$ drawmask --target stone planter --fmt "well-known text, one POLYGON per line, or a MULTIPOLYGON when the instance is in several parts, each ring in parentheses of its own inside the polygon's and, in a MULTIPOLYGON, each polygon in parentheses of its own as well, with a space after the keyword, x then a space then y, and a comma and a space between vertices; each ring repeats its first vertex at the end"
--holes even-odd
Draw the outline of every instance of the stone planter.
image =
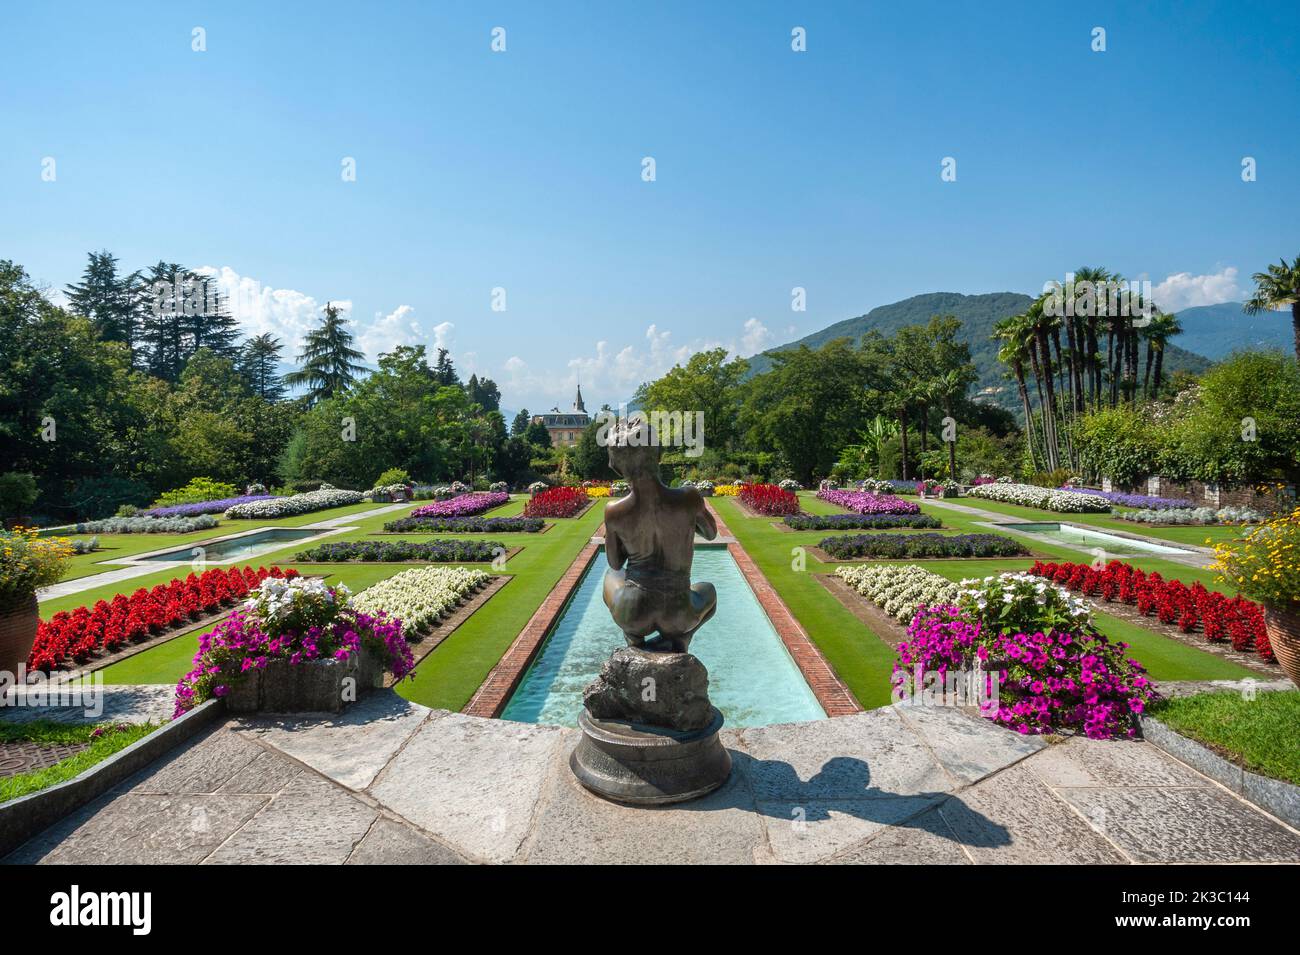
POLYGON ((0 670, 16 673, 21 665, 25 665, 32 650, 39 622, 38 600, 34 593, 25 598, 21 598, 0 612, 0 670))
POLYGON ((1264 610, 1265 625, 1272 649, 1283 671, 1292 682, 1300 687, 1300 611, 1281 611, 1265 605, 1264 610))
POLYGON ((228 711, 238 713, 340 713, 345 705, 368 690, 383 687, 385 667, 379 656, 364 646, 361 652, 344 661, 330 658, 291 665, 287 659, 271 660, 264 669, 250 671, 231 687, 225 698, 228 711))

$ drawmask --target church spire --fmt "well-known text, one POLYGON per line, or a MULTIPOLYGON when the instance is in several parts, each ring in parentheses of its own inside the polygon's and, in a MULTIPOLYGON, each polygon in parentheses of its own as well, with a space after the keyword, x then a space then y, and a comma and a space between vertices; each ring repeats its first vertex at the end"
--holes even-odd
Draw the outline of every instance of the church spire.
POLYGON ((581 392, 580 381, 578 381, 577 392, 574 407, 575 412, 584 413, 586 412, 581 392))

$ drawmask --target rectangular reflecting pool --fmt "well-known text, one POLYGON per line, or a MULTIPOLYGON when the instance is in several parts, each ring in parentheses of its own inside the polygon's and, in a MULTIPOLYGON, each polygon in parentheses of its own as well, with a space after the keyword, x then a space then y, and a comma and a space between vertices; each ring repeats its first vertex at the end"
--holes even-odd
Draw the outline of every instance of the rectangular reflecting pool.
POLYGON ((1091 549, 1096 548, 1115 553, 1189 554, 1187 550, 1151 542, 1059 523, 1002 523, 998 527, 1037 535, 1064 544, 1091 549))
MULTIPOLYGON (((732 728, 824 719, 824 712, 729 552, 724 548, 696 548, 691 579, 712 581, 718 593, 718 611, 697 633, 689 648, 708 669, 710 698, 732 728)), ((602 582, 607 565, 603 549, 598 552, 575 593, 502 713, 502 718, 531 723, 575 726, 582 707, 582 691, 595 677, 612 651, 627 644, 602 600, 602 582)))
POLYGON ((199 543, 156 554, 139 557, 144 561, 163 561, 174 562, 195 560, 199 555, 194 552, 201 549, 206 560, 213 562, 241 560, 277 549, 287 543, 301 540, 324 533, 322 529, 286 528, 269 528, 235 538, 207 543, 199 543))

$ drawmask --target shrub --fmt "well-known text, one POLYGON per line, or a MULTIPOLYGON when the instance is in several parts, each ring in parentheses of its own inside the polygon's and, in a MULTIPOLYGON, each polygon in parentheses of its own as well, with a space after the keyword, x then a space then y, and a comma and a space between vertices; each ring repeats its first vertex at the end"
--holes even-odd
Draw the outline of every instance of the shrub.
POLYGON ((1191 500, 1115 492, 1109 492, 1088 488, 1074 488, 1066 486, 1061 489, 1101 497, 1113 504, 1126 507, 1160 510, 1193 508, 1194 504, 1191 500))
POLYGON ((996 534, 964 534, 947 536, 933 533, 893 534, 855 535, 824 538, 819 544, 820 548, 833 558, 846 559, 869 557, 880 559, 985 557, 1006 557, 1023 555, 1027 552, 1021 543, 996 534))
POLYGON ((918 513, 914 514, 853 514, 814 515, 800 514, 784 517, 784 523, 796 530, 886 529, 903 527, 922 528, 938 528, 942 526, 938 519, 930 515, 918 513))
POLYGON ((147 505, 152 496, 151 489, 142 482, 109 474, 85 479, 78 482, 73 491, 73 499, 76 503, 78 517, 84 516, 92 518, 115 513, 125 507, 138 508, 147 505))
POLYGON ((1229 506, 1217 510, 1209 507, 1163 509, 1142 509, 1117 512, 1115 516, 1121 519, 1138 523, 1159 524, 1194 525, 1235 524, 1258 523, 1266 519, 1264 515, 1250 508, 1229 506))
POLYGON ((375 481, 372 487, 376 489, 389 487, 393 485, 407 485, 412 484, 409 472, 401 468, 391 468, 384 471, 375 481))
POLYGON ((739 495, 740 500, 754 513, 770 516, 792 515, 799 512, 799 503, 797 495, 771 484, 744 485, 739 495))
POLYGON ((1095 495, 1023 484, 999 482, 971 487, 967 493, 968 497, 985 499, 1054 511, 1060 513, 1105 513, 1111 509, 1110 502, 1095 495))
POLYGON ((295 560, 336 563, 355 561, 368 562, 397 562, 420 561, 450 563, 491 561, 506 552, 504 545, 494 541, 445 539, 419 543, 407 541, 348 541, 322 544, 295 555, 295 560))
POLYGON ((153 503, 152 508, 163 508, 172 506, 235 497, 240 493, 234 485, 218 482, 208 477, 196 477, 183 487, 166 492, 158 497, 153 503))
POLYGON ((0 518, 12 518, 25 515, 35 502, 38 492, 35 478, 31 473, 10 471, 0 475, 0 518))
POLYGON ((39 588, 57 582, 64 573, 67 559, 72 553, 70 542, 63 538, 42 538, 35 529, 16 528, 12 531, 0 531, 0 611, 11 609, 16 603, 26 600, 39 588))
POLYGON ((139 517, 166 518, 181 518, 196 517, 200 515, 222 514, 234 507, 249 503, 273 499, 272 495, 241 496, 202 501, 151 509, 139 512, 139 517))
POLYGON ((798 481, 788 478, 779 482, 777 486, 784 490, 793 493, 797 492, 802 489, 798 481))
POLYGON ((1213 566, 1219 573, 1219 579, 1255 600, 1281 611, 1300 612, 1300 506, 1290 514, 1273 519, 1250 530, 1242 540, 1215 545, 1216 560, 1213 566))

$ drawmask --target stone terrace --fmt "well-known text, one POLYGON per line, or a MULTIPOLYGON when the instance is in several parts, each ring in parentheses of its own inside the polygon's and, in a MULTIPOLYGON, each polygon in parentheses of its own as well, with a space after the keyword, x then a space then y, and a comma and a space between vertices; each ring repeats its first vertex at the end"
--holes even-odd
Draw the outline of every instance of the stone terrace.
POLYGON ((448 862, 599 863, 967 863, 1300 862, 1300 835, 1147 743, 1023 738, 957 711, 896 706, 831 720, 723 732, 736 764, 731 781, 709 797, 676 807, 631 809, 606 802, 581 789, 566 766, 577 730, 485 719, 419 707, 387 691, 375 693, 335 719, 232 720, 208 732, 21 847, 4 861, 62 863, 444 863, 448 862))

